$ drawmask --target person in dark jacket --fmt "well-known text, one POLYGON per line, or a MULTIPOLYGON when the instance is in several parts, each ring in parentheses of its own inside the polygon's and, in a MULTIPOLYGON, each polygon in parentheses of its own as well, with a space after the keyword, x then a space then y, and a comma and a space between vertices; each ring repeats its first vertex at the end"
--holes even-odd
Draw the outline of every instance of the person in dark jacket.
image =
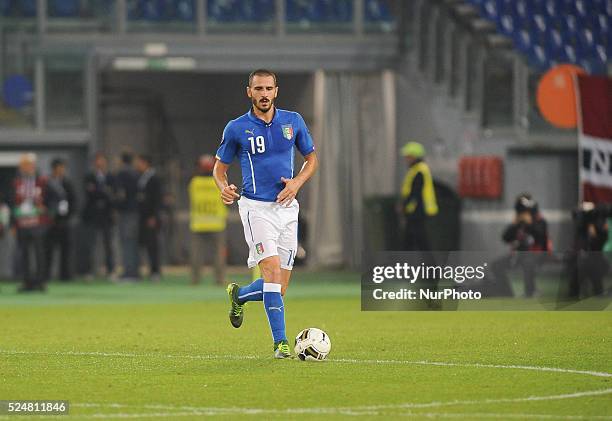
POLYGON ((138 155, 135 162, 136 168, 140 175, 137 183, 138 191, 137 195, 139 218, 139 236, 141 245, 145 247, 149 258, 150 270, 150 279, 154 281, 159 281, 161 272, 160 267, 160 247, 159 240, 161 223, 160 214, 162 206, 162 192, 160 179, 152 165, 151 157, 144 155, 138 155))
POLYGON ((498 295, 514 296, 506 271, 512 268, 518 267, 522 268, 524 276, 524 297, 532 297, 536 291, 535 278, 538 264, 544 252, 550 251, 547 223, 539 211, 538 204, 529 193, 523 193, 515 200, 515 217, 513 222, 506 227, 502 235, 502 239, 506 244, 510 245, 511 251, 508 255, 502 257, 492 263, 492 271, 495 276, 498 295))
POLYGON ((566 271, 569 276, 569 297, 575 299, 589 295, 589 291, 585 281, 589 279, 591 286, 590 293, 594 295, 602 295, 604 291, 603 280, 609 269, 610 265, 603 251, 604 247, 608 240, 608 226, 607 219, 611 212, 608 206, 604 205, 598 206, 591 202, 583 202, 573 214, 575 229, 573 248, 566 254, 566 271))
POLYGON ((139 230, 138 203, 137 199, 139 174, 133 166, 133 154, 126 152, 121 155, 122 167, 116 176, 117 182, 116 206, 119 218, 118 224, 122 258, 123 272, 121 279, 127 281, 135 280, 139 278, 139 249, 138 234, 139 230))
POLYGON ((9 206, 11 210, 11 225, 17 237, 18 252, 20 259, 20 267, 23 278, 23 283, 18 292, 46 291, 45 280, 45 272, 46 268, 44 246, 45 235, 49 222, 47 211, 47 182, 45 178, 36 175, 36 155, 32 153, 26 153, 20 158, 18 175, 13 181, 11 194, 9 196, 9 206), (30 256, 35 257, 32 262, 30 256))
POLYGON ((47 195, 48 211, 51 223, 47 232, 45 248, 46 250, 46 279, 50 279, 54 252, 56 247, 59 247, 60 255, 60 262, 59 279, 66 281, 71 279, 70 263, 71 241, 71 232, 70 221, 75 212, 76 206, 76 198, 74 189, 72 184, 66 176, 66 166, 64 161, 58 158, 52 161, 51 166, 51 176, 48 181, 47 186, 47 195))
POLYGON ((95 275, 94 258, 96 242, 98 235, 102 236, 107 276, 114 277, 115 262, 112 246, 112 231, 114 220, 115 179, 107 170, 107 159, 103 154, 97 153, 94 158, 93 170, 86 175, 84 183, 85 189, 85 202, 82 214, 82 220, 87 238, 87 258, 89 262, 88 267, 90 276, 95 275))

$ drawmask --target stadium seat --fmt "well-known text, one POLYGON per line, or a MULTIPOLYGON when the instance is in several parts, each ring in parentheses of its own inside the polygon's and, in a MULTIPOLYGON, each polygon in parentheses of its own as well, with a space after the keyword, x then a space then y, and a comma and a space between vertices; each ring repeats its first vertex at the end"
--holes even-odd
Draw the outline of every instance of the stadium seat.
POLYGON ((239 14, 243 20, 251 22, 263 22, 268 21, 273 19, 275 11, 275 4, 274 0, 255 0, 251 2, 242 2, 242 10, 239 14))
POLYGON ((48 6, 48 10, 49 16, 54 17, 78 17, 80 10, 80 0, 49 0, 48 6))
POLYGON ((31 82, 25 75, 11 75, 5 79, 2 86, 3 100, 8 107, 16 109, 20 109, 30 104, 33 98, 33 87, 31 82))
POLYGON ((365 4, 365 11, 364 18, 366 22, 390 22, 393 20, 387 3, 385 1, 375 0, 367 0, 365 4))
MULTIPOLYGON (((304 24, 309 23, 346 23, 351 21, 353 16, 353 5, 352 1, 346 0, 316 0, 312 1, 298 0, 287 0, 287 4, 286 17, 288 22, 296 23, 300 22, 304 24)), ((365 7, 365 15, 364 17, 366 21, 378 21, 388 19, 390 14, 384 4, 378 0, 371 0, 366 2, 365 7)))
POLYGON ((240 21, 242 20, 242 14, 240 8, 241 5, 239 1, 235 0, 209 0, 207 6, 207 14, 211 20, 219 22, 227 22, 225 23, 240 21))
POLYGON ((181 21, 190 22, 194 22, 196 13, 195 10, 195 5, 194 0, 176 0, 174 3, 174 9, 173 14, 176 19, 181 21))
POLYGON ((511 38, 516 49, 524 55, 530 65, 542 70, 558 63, 577 63, 591 73, 605 74, 612 52, 612 0, 465 0, 477 8, 482 16, 494 22, 499 32, 511 38))
POLYGON ((560 60, 564 53, 564 46, 566 42, 563 37, 561 32, 557 29, 552 29, 547 32, 545 41, 544 45, 546 49, 546 55, 556 60, 560 60))
POLYGON ((501 33, 508 36, 512 36, 515 32, 515 28, 513 16, 510 14, 505 14, 500 16, 499 22, 498 29, 501 33))
POLYGON ((0 0, 0 14, 5 17, 9 17, 11 15, 13 7, 13 3, 12 0, 0 0))
POLYGON ((195 21, 195 5, 194 0, 130 0, 128 3, 128 20, 142 20, 154 22, 160 22, 174 20, 195 21))
POLYGON ((34 17, 36 16, 37 6, 37 1, 35 0, 21 0, 16 3, 18 10, 19 8, 20 14, 18 15, 25 17, 34 17))
POLYGON ((531 35, 528 30, 523 29, 514 33, 513 41, 516 48, 523 53, 527 53, 531 50, 532 44, 532 40, 531 35))
POLYGON ((543 71, 550 67, 549 59, 543 47, 539 45, 533 45, 531 49, 529 50, 528 55, 528 60, 531 65, 541 71, 543 71))

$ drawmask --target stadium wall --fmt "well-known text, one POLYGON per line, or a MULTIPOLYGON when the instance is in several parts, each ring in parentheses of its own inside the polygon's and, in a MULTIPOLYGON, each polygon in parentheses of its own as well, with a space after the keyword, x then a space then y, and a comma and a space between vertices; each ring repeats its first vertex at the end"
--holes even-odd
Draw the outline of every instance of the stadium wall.
MULTIPOLYGON (((507 247, 501 241, 501 232, 506 224, 511 222, 513 215, 512 211, 516 195, 528 190, 534 195, 549 222, 550 233, 555 250, 565 250, 570 246, 572 231, 571 211, 578 201, 578 177, 576 140, 559 139, 556 143, 552 135, 544 138, 544 147, 537 142, 523 139, 512 130, 487 130, 480 127, 477 115, 464 112, 457 99, 449 97, 444 87, 433 83, 417 69, 416 58, 409 54, 399 67, 397 81, 398 143, 402 144, 412 139, 424 143, 428 151, 428 157, 435 179, 457 191, 458 179, 458 159, 464 155, 500 155, 504 161, 504 181, 502 198, 495 200, 463 199, 462 204, 461 229, 461 249, 506 251, 507 247)), ((396 164, 398 169, 396 180, 398 190, 406 167, 398 153, 396 164)))

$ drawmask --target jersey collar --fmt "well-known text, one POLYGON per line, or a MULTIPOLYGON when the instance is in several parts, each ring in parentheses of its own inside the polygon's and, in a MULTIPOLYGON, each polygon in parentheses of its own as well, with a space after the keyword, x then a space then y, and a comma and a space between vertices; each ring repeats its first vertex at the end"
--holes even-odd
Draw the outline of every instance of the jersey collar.
POLYGON ((248 116, 250 120, 258 124, 265 126, 272 125, 277 119, 278 115, 278 111, 275 105, 274 108, 274 114, 272 119, 270 123, 267 123, 255 115, 252 106, 248 113, 248 116))

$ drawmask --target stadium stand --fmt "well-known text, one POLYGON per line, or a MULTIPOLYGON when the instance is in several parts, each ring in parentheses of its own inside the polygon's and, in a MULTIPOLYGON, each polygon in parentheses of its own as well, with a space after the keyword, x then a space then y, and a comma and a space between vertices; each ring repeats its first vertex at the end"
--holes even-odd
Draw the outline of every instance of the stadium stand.
MULTIPOLYGON (((286 6, 286 18, 289 23, 349 23, 353 16, 353 0, 318 0, 314 1, 296 0, 288 0, 286 6)), ((196 7, 195 0, 129 0, 127 4, 128 20, 158 22, 177 20, 187 22, 194 22, 196 17, 196 7)), ((240 22, 260 22, 269 20, 274 16, 275 0, 255 0, 251 1, 229 0, 209 0, 207 4, 207 15, 210 20, 223 23, 240 22)), ((37 6, 36 0, 0 0, 0 13, 5 17, 36 17, 37 6)), ((79 18, 88 3, 77 0, 49 0, 48 13, 50 17, 79 18)), ((394 20, 387 2, 382 0, 367 0, 365 3, 364 18, 367 23, 389 23, 394 20)), ((113 1, 103 0, 95 3, 102 3, 104 8, 111 8, 113 1)))
POLYGON ((609 28, 612 23, 612 0, 469 0, 478 10, 481 16, 493 22, 497 30, 511 39, 515 48, 525 55, 530 64, 540 70, 545 70, 559 63, 571 63, 579 65, 591 74, 605 74, 612 51, 612 33, 609 28))

